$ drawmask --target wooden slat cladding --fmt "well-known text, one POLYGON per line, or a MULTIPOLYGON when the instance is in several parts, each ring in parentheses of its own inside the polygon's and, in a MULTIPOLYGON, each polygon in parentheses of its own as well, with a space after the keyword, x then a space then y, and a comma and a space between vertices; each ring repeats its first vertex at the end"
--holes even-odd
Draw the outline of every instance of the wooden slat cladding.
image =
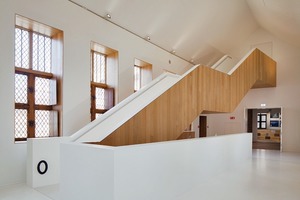
POLYGON ((182 133, 177 139, 177 140, 186 139, 195 138, 195 132, 193 131, 186 131, 182 133))
POLYGON ((203 112, 231 112, 234 110, 245 95, 251 88, 272 87, 276 87, 276 62, 258 50, 255 50, 240 66, 231 76, 204 66, 198 67, 146 107, 98 144, 115 146, 155 142, 173 140, 177 139, 193 120, 203 112))

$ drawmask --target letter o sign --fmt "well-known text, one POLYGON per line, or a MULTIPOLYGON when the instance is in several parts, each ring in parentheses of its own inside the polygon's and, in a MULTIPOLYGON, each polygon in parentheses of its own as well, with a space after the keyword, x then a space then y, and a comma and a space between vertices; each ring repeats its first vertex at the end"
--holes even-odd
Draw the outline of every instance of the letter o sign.
POLYGON ((38 163, 37 168, 38 173, 42 175, 46 173, 48 169, 48 163, 44 160, 42 160, 38 163))

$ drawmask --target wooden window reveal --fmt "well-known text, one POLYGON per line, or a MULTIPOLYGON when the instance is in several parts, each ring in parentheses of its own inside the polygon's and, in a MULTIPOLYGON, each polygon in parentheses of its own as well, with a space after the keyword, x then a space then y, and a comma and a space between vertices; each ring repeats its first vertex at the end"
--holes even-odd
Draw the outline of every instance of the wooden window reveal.
POLYGON ((91 107, 91 119, 92 121, 103 114, 104 113, 114 106, 114 90, 113 88, 109 88, 106 82, 107 62, 107 57, 106 55, 92 50, 91 53, 91 107))
POLYGON ((138 91, 141 87, 141 67, 136 65, 134 67, 134 92, 138 91))
MULTIPOLYGON (((58 85, 57 80, 57 76, 52 73, 52 37, 21 27, 17 23, 15 30, 15 141, 24 141, 28 138, 59 136, 59 130, 58 126, 59 111, 57 107, 58 100, 57 95, 58 85)), ((20 21, 20 20, 19 16, 16 18, 20 21)))

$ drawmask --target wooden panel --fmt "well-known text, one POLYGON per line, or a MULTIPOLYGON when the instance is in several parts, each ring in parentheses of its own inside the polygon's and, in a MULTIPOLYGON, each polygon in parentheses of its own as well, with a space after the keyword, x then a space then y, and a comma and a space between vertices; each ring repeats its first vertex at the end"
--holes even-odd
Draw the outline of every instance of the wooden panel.
POLYGON ((116 146, 134 144, 155 142, 171 140, 177 139, 195 118, 200 115, 203 111, 208 112, 232 112, 236 107, 245 95, 251 88, 268 87, 274 87, 276 84, 276 63, 258 50, 255 50, 240 66, 231 76, 207 67, 203 66, 198 67, 142 110, 102 141, 99 144, 116 146))
POLYGON ((182 133, 177 139, 177 140, 186 139, 195 138, 195 132, 193 131, 186 131, 182 133))
POLYGON ((280 142, 280 130, 263 129, 259 129, 257 132, 257 140, 261 141, 265 141, 280 142))

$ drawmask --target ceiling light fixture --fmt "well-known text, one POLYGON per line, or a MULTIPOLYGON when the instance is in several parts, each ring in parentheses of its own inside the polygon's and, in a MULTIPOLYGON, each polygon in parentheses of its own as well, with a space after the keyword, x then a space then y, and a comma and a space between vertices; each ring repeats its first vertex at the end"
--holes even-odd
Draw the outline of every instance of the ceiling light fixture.
POLYGON ((174 54, 177 52, 174 50, 172 50, 171 53, 174 54))
POLYGON ((150 41, 151 40, 150 36, 146 36, 146 40, 150 41))
POLYGON ((111 15, 110 14, 106 14, 106 18, 109 19, 111 19, 111 15))

